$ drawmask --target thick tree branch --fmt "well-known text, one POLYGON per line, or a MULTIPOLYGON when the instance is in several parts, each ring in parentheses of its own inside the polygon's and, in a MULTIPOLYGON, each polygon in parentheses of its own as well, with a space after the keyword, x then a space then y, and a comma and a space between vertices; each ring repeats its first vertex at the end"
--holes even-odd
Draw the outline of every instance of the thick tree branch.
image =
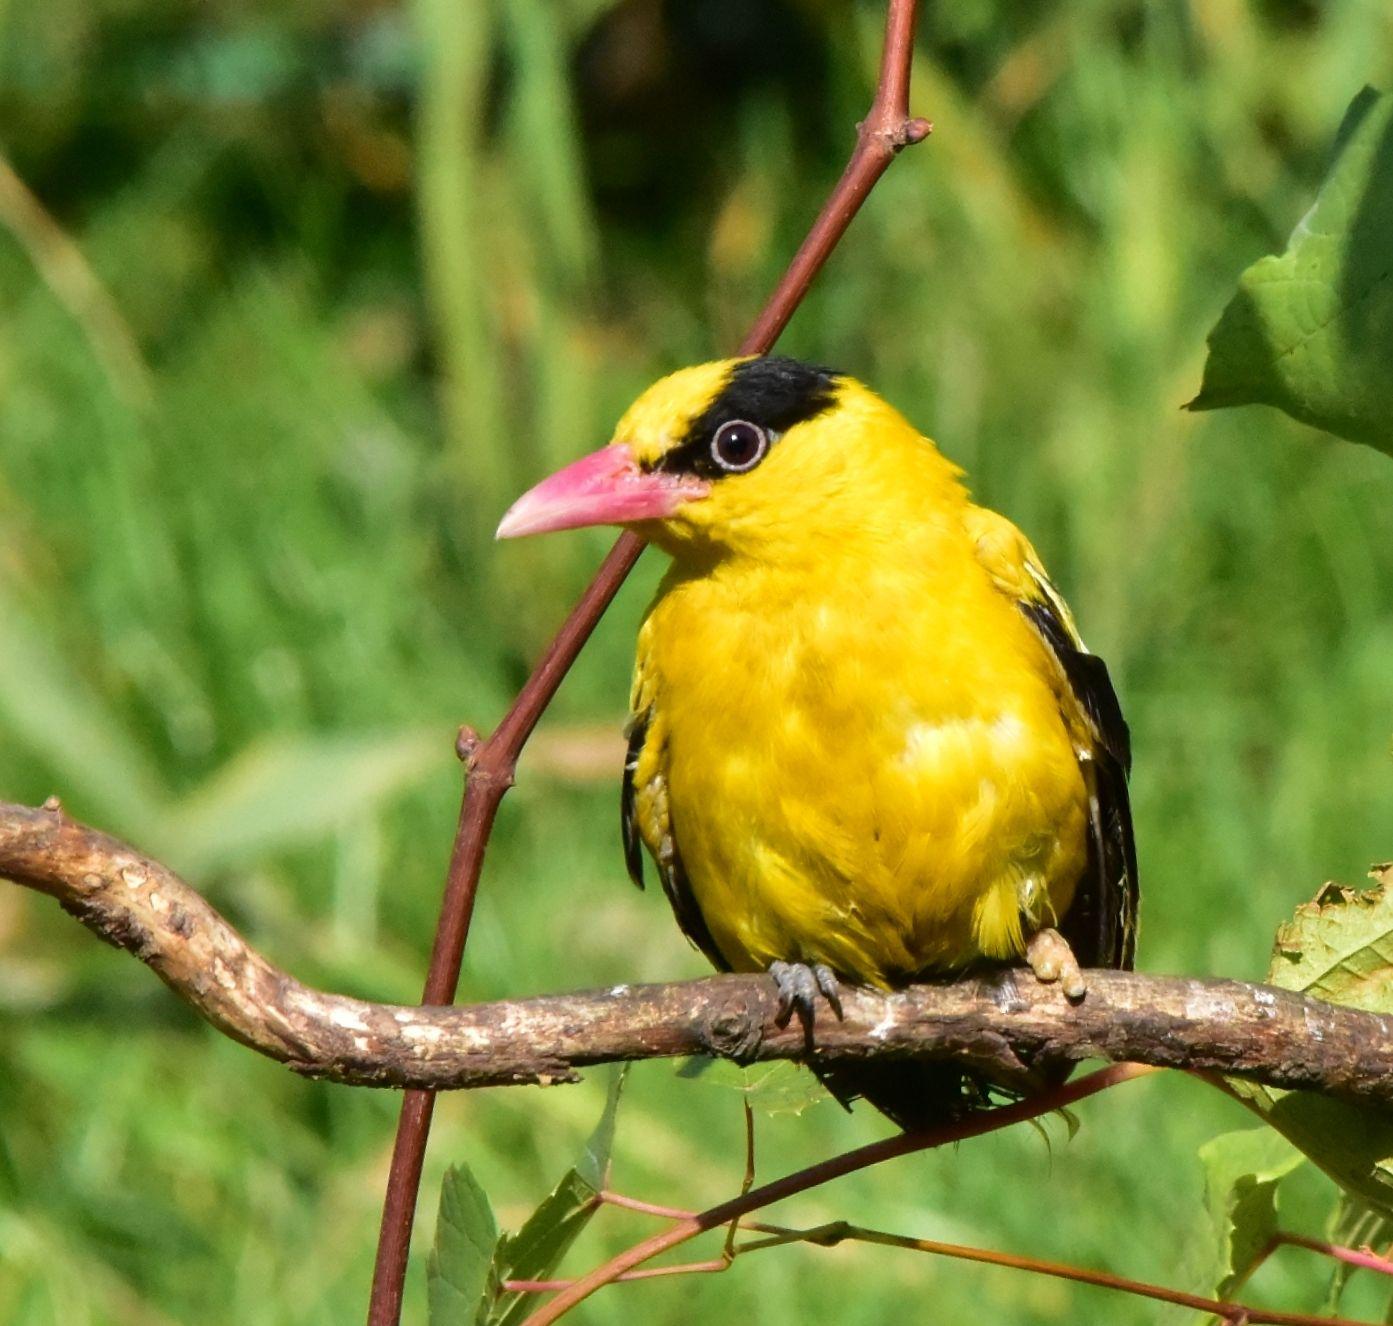
MULTIPOLYGON (((746 1059, 802 1058, 807 1048, 799 1026, 778 1027, 774 985, 764 976, 729 976, 669 985, 632 986, 463 1007, 380 1005, 308 988, 255 952, 209 903, 168 869, 105 834, 83 827, 57 811, 0 804, 0 875, 48 894, 97 934, 146 961, 176 993, 223 1032, 305 1074, 357 1085, 444 1089, 572 1080, 581 1067, 613 1061, 708 1053, 746 1059)), ((944 985, 922 985, 891 995, 848 990, 840 1022, 827 1011, 817 1024, 816 1054, 827 1061, 887 1056, 957 1056, 997 1075, 1017 1075, 1043 1055, 1079 1060, 1091 1057, 1242 1075, 1280 1088, 1303 1088, 1393 1107, 1393 1019, 1247 983, 1102 971, 1090 973, 1090 994, 1077 1006, 1020 971, 944 985)))

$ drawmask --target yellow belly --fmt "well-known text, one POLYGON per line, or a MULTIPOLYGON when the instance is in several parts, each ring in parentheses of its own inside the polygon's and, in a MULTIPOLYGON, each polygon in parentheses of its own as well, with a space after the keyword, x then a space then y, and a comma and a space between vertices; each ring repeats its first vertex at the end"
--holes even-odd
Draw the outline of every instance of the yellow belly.
POLYGON ((1026 931, 1065 914, 1086 859, 1086 789, 1043 647, 1015 608, 964 566, 930 579, 910 564, 873 583, 852 574, 811 583, 788 568, 669 580, 650 613, 640 640, 639 688, 652 703, 654 719, 638 770, 640 828, 651 849, 659 850, 659 814, 665 812, 692 891, 720 952, 736 970, 763 969, 776 959, 826 963, 848 979, 885 986, 924 970, 951 970, 978 959, 1020 956, 1026 931))

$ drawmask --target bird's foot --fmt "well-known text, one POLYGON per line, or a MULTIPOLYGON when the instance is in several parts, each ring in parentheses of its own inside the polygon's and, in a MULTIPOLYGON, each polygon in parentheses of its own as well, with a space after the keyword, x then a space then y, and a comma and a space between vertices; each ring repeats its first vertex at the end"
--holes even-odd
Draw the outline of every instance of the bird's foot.
POLYGON ((1082 999, 1086 992, 1086 984, 1079 963, 1068 942, 1058 931, 1052 928, 1043 928, 1029 937, 1026 947, 1026 962, 1038 980, 1043 983, 1058 983, 1066 996, 1072 1000, 1082 999))
POLYGON ((795 1009, 806 1032, 811 1035, 814 1019, 816 996, 821 993, 839 1019, 843 1016, 840 994, 840 984, 836 976, 828 966, 820 963, 810 964, 795 962, 773 961, 768 970, 776 985, 779 995, 779 1006, 776 1020, 779 1026, 787 1025, 795 1009))

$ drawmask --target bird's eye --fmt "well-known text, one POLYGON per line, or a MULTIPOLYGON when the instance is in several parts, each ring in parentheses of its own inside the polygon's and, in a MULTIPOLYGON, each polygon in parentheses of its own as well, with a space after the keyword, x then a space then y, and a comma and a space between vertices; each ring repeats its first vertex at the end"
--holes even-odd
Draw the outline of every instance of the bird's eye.
POLYGON ((722 424, 713 435, 710 449, 712 458, 721 469, 730 473, 743 473, 752 469, 764 458, 769 446, 769 436, 762 427, 744 420, 731 420, 722 424))

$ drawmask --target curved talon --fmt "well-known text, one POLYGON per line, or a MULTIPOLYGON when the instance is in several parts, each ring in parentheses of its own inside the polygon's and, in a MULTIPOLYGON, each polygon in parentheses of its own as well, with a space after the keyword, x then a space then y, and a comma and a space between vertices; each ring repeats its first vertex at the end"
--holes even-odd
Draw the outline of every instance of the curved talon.
POLYGON ((820 964, 775 961, 767 968, 779 991, 779 1004, 776 1021, 780 1027, 786 1026, 795 1010, 805 1031, 810 1039, 814 1023, 816 998, 820 992, 840 1020, 842 1014, 840 983, 830 967, 820 964))
POLYGON ((1026 963, 1041 983, 1058 983, 1066 997, 1072 1000, 1082 999, 1086 992, 1086 984, 1079 963, 1066 939, 1054 928, 1044 928, 1029 937, 1026 948, 1026 963))
POLYGON ((800 1019, 806 1026, 811 1024, 816 986, 811 970, 805 964, 791 963, 777 960, 769 965, 769 973, 776 985, 779 995, 779 1005, 775 1021, 781 1027, 787 1025, 795 1008, 799 1013, 800 1019))
POLYGON ((839 1021, 843 1018, 840 983, 834 972, 826 964, 818 963, 812 965, 812 971, 817 987, 833 1010, 839 1021))

